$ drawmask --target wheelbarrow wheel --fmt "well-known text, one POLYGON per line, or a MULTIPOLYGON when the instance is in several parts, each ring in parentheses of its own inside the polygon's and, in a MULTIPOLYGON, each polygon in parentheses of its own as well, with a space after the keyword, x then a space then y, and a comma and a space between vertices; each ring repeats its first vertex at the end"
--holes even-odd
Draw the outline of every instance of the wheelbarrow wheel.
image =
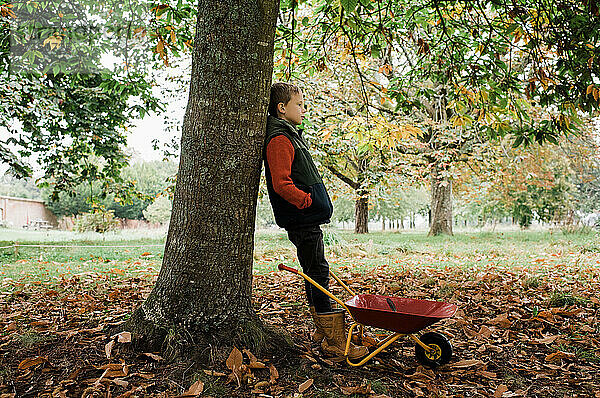
POLYGON ((427 351, 418 344, 416 344, 415 353, 417 360, 422 364, 431 368, 443 365, 450 361, 453 352, 451 343, 443 334, 435 332, 429 332, 422 335, 420 339, 423 343, 432 348, 432 351, 427 351))

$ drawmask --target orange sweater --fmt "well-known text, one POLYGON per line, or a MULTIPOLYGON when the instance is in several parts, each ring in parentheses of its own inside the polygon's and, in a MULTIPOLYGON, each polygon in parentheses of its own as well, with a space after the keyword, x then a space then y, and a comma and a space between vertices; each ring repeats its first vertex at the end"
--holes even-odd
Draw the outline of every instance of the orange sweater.
POLYGON ((294 157, 294 149, 292 144, 288 138, 283 135, 280 135, 270 140, 267 146, 266 155, 270 170, 272 179, 272 183, 274 191, 285 200, 297 207, 297 208, 302 209, 309 207, 312 203, 311 195, 297 188, 294 184, 291 178, 291 168, 294 157))

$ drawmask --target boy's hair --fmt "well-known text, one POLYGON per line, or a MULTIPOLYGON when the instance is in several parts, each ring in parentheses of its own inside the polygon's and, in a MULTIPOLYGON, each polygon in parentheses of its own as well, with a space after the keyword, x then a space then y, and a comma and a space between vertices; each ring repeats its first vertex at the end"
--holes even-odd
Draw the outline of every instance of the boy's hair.
POLYGON ((280 103, 284 103, 285 106, 291 99, 292 94, 299 94, 300 90, 298 86, 290 83, 281 82, 277 82, 271 86, 270 95, 270 100, 268 110, 269 114, 275 117, 278 117, 277 110, 277 105, 280 103))

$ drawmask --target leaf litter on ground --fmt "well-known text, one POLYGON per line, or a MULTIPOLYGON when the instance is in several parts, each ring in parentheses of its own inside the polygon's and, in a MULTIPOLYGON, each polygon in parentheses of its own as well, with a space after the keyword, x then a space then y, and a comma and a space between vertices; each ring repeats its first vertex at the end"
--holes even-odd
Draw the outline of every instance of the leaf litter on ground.
MULTIPOLYGON (((0 394, 28 394, 32 396, 95 396, 152 397, 212 395, 218 380, 223 380, 228 396, 265 396, 293 397, 303 383, 312 382, 301 394, 308 396, 329 393, 373 397, 445 396, 458 397, 475 395, 501 397, 524 396, 597 396, 600 389, 600 332, 599 327, 600 257, 598 253, 562 253, 535 254, 523 264, 503 262, 500 255, 482 255, 483 263, 459 265, 461 258, 436 252, 395 254, 394 260, 369 267, 363 256, 346 258, 333 266, 340 277, 358 292, 443 300, 459 305, 457 315, 430 328, 447 335, 453 343, 455 355, 451 363, 434 370, 422 367, 414 358, 414 347, 409 339, 401 339, 362 368, 355 369, 322 357, 317 346, 310 343, 311 321, 303 296, 302 282, 292 275, 276 272, 257 274, 254 278, 254 299, 257 310, 265 321, 288 330, 296 345, 305 349, 304 358, 290 366, 270 358, 257 358, 246 346, 233 349, 227 361, 210 368, 196 364, 203 377, 199 380, 185 371, 190 365, 169 363, 157 353, 132 353, 119 349, 131 340, 126 334, 110 336, 105 331, 122 322, 150 291, 157 272, 129 273, 114 279, 101 271, 63 277, 50 284, 28 282, 26 278, 2 282, 0 324, 3 332, 0 337, 0 394)), ((383 339, 388 334, 385 330, 367 328, 371 339, 383 339)), ((348 297, 340 287, 332 285, 332 292, 341 297, 348 297)))

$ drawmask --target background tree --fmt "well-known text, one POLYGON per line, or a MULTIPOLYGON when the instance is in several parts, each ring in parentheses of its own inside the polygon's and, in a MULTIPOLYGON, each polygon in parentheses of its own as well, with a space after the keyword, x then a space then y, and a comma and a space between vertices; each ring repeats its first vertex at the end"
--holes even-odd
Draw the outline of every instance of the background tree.
POLYGON ((469 168, 463 169, 459 181, 459 194, 469 210, 470 215, 477 217, 481 225, 491 219, 493 223, 508 215, 523 228, 529 227, 534 220, 541 223, 568 224, 576 223, 579 215, 588 210, 590 202, 576 200, 580 194, 579 187, 584 179, 593 186, 596 181, 593 174, 588 174, 584 170, 592 170, 598 162, 598 146, 591 129, 585 129, 577 136, 560 138, 557 145, 543 146, 535 143, 525 148, 512 148, 506 140, 489 145, 480 162, 472 163, 469 168))
POLYGON ((143 211, 161 194, 167 194, 173 183, 172 179, 177 173, 177 164, 172 162, 153 161, 149 162, 137 161, 122 169, 121 177, 130 183, 128 195, 122 194, 118 195, 112 194, 103 195, 104 191, 102 185, 104 181, 95 180, 87 183, 81 183, 68 192, 60 192, 57 199, 52 198, 53 189, 45 189, 43 195, 45 201, 50 210, 57 216, 73 216, 92 211, 94 205, 100 205, 114 212, 115 217, 125 219, 144 219, 143 211), (125 195, 129 200, 122 200, 125 195))
POLYGON ((31 175, 32 167, 28 162, 37 163, 44 173, 43 180, 52 187, 54 199, 62 191, 71 191, 81 182, 103 181, 102 188, 105 193, 124 191, 127 187, 120 175, 120 170, 128 163, 124 151, 126 128, 150 111, 160 109, 160 101, 153 96, 145 68, 149 64, 148 37, 145 33, 144 14, 149 14, 148 2, 129 3, 121 8, 116 1, 97 2, 85 1, 75 3, 54 1, 35 3, 17 2, 2 2, 0 10, 0 56, 0 102, 0 127, 7 130, 9 137, 0 143, 0 157, 20 176, 31 175), (102 56, 107 53, 123 60, 111 69, 102 66, 102 56), (102 160, 89 163, 88 157, 102 160))
POLYGON ((155 198, 153 202, 147 206, 143 212, 144 218, 150 222, 164 224, 168 222, 171 216, 172 204, 168 197, 164 195, 155 198))
MULTIPOLYGON (((360 82, 357 86, 366 114, 372 111, 403 118, 411 116, 424 132, 419 138, 426 147, 421 153, 431 172, 432 202, 431 234, 451 233, 452 224, 451 189, 455 161, 465 159, 476 150, 475 146, 500 135, 511 134, 516 146, 533 142, 556 142, 559 135, 570 132, 578 120, 577 108, 586 111, 596 109, 598 105, 593 76, 597 76, 598 66, 594 61, 594 52, 597 36, 579 31, 577 26, 584 21, 595 27, 599 24, 596 5, 573 2, 552 3, 523 1, 517 3, 448 1, 436 2, 363 1, 332 3, 317 0, 305 3, 315 8, 302 17, 302 24, 309 30, 297 39, 296 52, 282 45, 278 71, 285 73, 294 67, 313 71, 327 68, 329 61, 326 43, 340 41, 354 63, 360 82), (545 114, 537 119, 529 116, 529 107, 543 106, 545 114), (380 68, 374 71, 364 59, 369 56, 379 60, 380 68), (369 90, 380 89, 384 102, 374 102, 369 90), (391 100, 392 108, 384 107, 386 97, 391 100)), ((293 45, 294 30, 281 32, 293 45)))

